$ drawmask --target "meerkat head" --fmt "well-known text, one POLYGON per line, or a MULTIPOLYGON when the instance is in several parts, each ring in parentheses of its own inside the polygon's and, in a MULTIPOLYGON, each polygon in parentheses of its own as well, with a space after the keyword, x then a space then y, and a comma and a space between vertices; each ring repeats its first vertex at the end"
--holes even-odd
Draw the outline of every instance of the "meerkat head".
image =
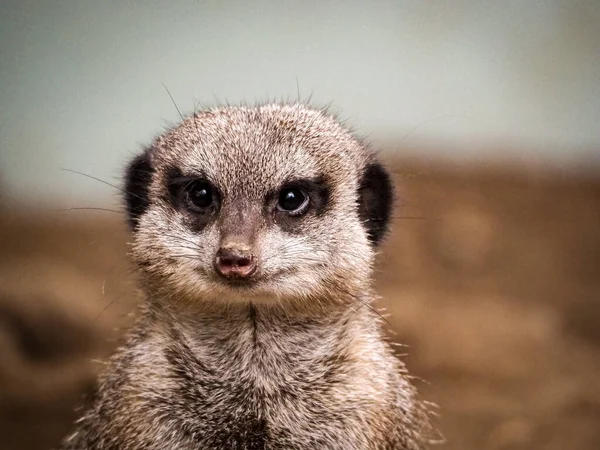
POLYGON ((392 188, 389 176, 370 151, 326 113, 300 105, 268 105, 257 108, 229 107, 198 112, 155 140, 149 148, 129 165, 126 176, 126 207, 134 238, 132 252, 151 288, 169 296, 227 302, 239 300, 317 302, 327 299, 348 299, 369 288, 374 251, 387 230, 392 201, 392 188))

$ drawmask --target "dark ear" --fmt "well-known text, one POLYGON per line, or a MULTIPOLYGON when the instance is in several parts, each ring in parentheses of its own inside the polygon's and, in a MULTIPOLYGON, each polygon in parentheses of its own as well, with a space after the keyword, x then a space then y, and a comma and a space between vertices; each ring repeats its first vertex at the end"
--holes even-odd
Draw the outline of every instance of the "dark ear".
POLYGON ((149 205, 149 186, 154 170, 151 165, 149 155, 149 150, 134 158, 127 168, 125 176, 125 199, 128 223, 131 229, 135 229, 137 225, 139 218, 147 209, 149 205))
POLYGON ((366 229, 369 240, 375 246, 379 244, 386 233, 388 229, 393 203, 393 187, 391 181, 390 176, 384 167, 379 162, 373 162, 366 166, 361 178, 358 193, 359 216, 366 229))

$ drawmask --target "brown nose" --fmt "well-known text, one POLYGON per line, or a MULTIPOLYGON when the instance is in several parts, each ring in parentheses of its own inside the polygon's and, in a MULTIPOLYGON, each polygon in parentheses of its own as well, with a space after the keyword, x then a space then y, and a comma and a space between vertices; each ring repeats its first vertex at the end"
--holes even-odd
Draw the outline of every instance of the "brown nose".
POLYGON ((255 272, 256 268, 255 258, 250 252, 233 248, 221 248, 217 253, 215 260, 215 267, 218 274, 228 279, 241 279, 250 277, 255 272))

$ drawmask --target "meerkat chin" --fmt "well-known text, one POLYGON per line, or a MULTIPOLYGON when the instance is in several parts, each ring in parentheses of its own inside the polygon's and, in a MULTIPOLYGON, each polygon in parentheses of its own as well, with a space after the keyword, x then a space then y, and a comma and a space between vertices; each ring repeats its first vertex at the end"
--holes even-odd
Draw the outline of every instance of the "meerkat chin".
POLYGON ((115 355, 101 381, 93 404, 64 443, 63 449, 116 450, 153 449, 423 449, 431 432, 426 410, 407 378, 403 364, 395 358, 380 329, 380 319, 369 305, 375 299, 370 282, 375 251, 387 231, 393 203, 391 177, 371 151, 327 113, 299 105, 269 105, 257 107, 226 107, 197 112, 159 137, 127 167, 125 182, 127 218, 133 234, 132 256, 139 268, 147 302, 127 342, 115 355))

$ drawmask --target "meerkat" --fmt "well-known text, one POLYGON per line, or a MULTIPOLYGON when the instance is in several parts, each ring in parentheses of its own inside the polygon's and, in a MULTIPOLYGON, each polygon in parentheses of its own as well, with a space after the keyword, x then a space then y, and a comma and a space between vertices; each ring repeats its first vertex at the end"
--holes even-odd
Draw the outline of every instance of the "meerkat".
POLYGON ((375 252, 388 228, 394 198, 390 176, 371 150, 328 113, 299 104, 287 105, 270 104, 256 107, 221 107, 195 113, 159 137, 129 165, 125 178, 125 205, 133 239, 130 252, 139 269, 147 300, 126 344, 116 353, 100 380, 93 405, 77 423, 74 431, 63 443, 64 450, 265 449, 425 449, 431 429, 426 409, 408 379, 404 365, 395 357, 381 330, 380 318, 371 305, 375 297, 371 285, 375 252))

